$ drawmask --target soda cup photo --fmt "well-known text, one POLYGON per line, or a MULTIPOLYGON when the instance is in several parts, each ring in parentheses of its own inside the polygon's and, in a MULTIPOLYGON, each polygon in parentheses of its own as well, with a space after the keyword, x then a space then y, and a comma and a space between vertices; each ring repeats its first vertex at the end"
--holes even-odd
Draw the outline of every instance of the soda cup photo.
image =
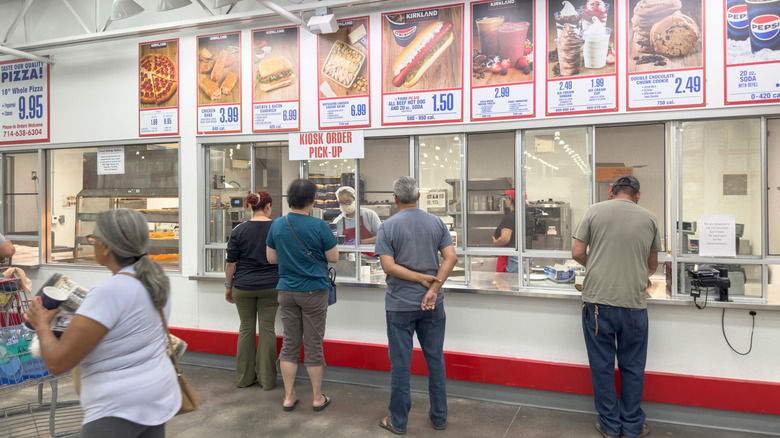
POLYGON ((749 28, 749 35, 753 54, 764 49, 776 50, 780 50, 780 0, 745 0, 747 8, 747 16, 749 28))
POLYGON ((749 24, 747 12, 747 6, 745 0, 728 0, 726 10, 727 36, 729 40, 742 41, 749 39, 749 24))
POLYGON ((395 40, 398 45, 405 48, 415 38, 417 29, 417 23, 407 23, 403 14, 395 14, 387 16, 388 22, 395 40))

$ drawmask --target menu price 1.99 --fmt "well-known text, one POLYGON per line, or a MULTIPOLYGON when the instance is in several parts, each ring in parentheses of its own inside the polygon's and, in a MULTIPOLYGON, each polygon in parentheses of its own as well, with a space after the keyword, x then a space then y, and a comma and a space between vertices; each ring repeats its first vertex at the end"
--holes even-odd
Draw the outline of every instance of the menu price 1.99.
POLYGON ((48 104, 48 67, 45 63, 37 61, 10 61, 0 63, 0 127, 3 131, 0 135, 0 144, 28 143, 45 141, 49 141, 48 104))
POLYGON ((140 136, 170 135, 178 133, 178 112, 177 108, 165 108, 161 109, 142 110, 139 116, 140 136))
POLYGON ((241 132, 240 104, 232 104, 230 105, 206 106, 198 107, 198 132, 207 133, 241 132))
POLYGON ((299 105, 298 101, 285 101, 287 102, 255 103, 253 106, 253 128, 254 132, 267 131, 276 131, 295 130, 299 129, 300 124, 299 105))
POLYGON ((383 124, 388 125, 414 123, 427 123, 451 121, 458 121, 462 119, 462 92, 458 91, 441 91, 383 95, 383 124))
POLYGON ((644 73, 629 76, 628 91, 628 110, 657 109, 675 107, 695 106, 704 104, 704 85, 703 70, 696 70, 663 72, 655 73, 644 73))
POLYGON ((548 80, 547 85, 547 113, 552 114, 570 114, 611 111, 617 110, 617 99, 615 90, 617 86, 615 75, 607 76, 579 77, 562 80, 548 80))
POLYGON ((366 127, 370 126, 369 103, 369 95, 334 99, 324 99, 319 101, 320 129, 352 127, 366 127))

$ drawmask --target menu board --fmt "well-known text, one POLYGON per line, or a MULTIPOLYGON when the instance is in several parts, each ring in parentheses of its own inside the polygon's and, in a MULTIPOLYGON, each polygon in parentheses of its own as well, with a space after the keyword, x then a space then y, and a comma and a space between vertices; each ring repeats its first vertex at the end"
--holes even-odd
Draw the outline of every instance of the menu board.
POLYGON ((229 33, 201 36, 197 37, 198 61, 197 65, 198 89, 197 107, 198 115, 198 133, 202 134, 217 133, 230 133, 241 132, 242 128, 241 122, 240 49, 240 32, 229 33))
POLYGON ((49 65, 41 61, 21 60, 0 62, 0 125, 2 129, 0 136, 0 144, 15 144, 45 142, 49 142, 49 65))
POLYGON ((617 81, 617 42, 619 38, 616 23, 617 5, 600 0, 575 0, 569 1, 547 0, 547 77, 546 90, 548 115, 563 115, 617 111, 618 90, 617 81))
POLYGON ((780 102, 780 37, 780 0, 772 0, 766 1, 724 0, 725 8, 724 32, 726 36, 725 53, 725 104, 747 104, 780 102))
POLYGON ((463 118, 463 5, 452 5, 435 8, 386 13, 382 15, 382 125, 401 125, 450 122, 460 122, 463 118))
POLYGON ((253 112, 253 132, 296 130, 300 130, 300 114, 299 33, 299 29, 294 26, 252 30, 252 48, 253 112))
POLYGON ((148 136, 177 135, 179 131, 178 70, 179 59, 178 44, 178 39, 139 44, 139 136, 144 137, 148 136))
POLYGON ((627 107, 628 111, 639 110, 694 107, 701 107, 705 106, 705 51, 704 4, 703 0, 629 0, 628 16, 629 20, 628 55, 627 107))
POLYGON ((320 129, 348 127, 370 127, 369 60, 368 52, 369 44, 369 17, 338 20, 339 30, 335 33, 319 35, 317 44, 318 64, 318 83, 319 125, 320 129))
POLYGON ((533 0, 486 0, 472 3, 471 48, 471 120, 498 120, 534 116, 535 100, 535 81, 533 56, 534 46, 534 30, 533 21, 535 9, 533 0))

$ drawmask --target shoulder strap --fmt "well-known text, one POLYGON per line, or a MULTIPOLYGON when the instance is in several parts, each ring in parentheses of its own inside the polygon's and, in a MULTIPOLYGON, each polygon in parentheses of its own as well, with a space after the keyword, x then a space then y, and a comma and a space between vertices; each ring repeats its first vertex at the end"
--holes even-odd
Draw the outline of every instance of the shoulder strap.
POLYGON ((322 266, 322 264, 314 257, 312 253, 303 243, 299 238, 292 227, 286 214, 285 218, 291 231, 293 235, 306 252, 306 254, 312 258, 315 262, 326 274, 330 279, 330 276, 329 270, 322 266))
MULTIPOLYGON (((177 375, 181 375, 182 373, 179 365, 177 356, 173 347, 170 336, 170 332, 168 327, 167 322, 162 309, 158 309, 163 325, 165 332, 166 337, 168 344, 168 349, 174 353, 169 355, 171 358, 175 367, 177 375)), ((126 275, 137 279, 137 275, 127 272, 119 272, 118 274, 126 275)))

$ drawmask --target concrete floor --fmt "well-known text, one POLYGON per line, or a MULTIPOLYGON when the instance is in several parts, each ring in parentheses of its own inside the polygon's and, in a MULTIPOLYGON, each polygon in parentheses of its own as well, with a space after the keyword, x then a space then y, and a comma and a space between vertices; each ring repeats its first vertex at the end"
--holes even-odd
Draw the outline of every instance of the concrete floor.
MULTIPOLYGON (((339 368, 328 369, 322 391, 334 400, 326 410, 317 413, 311 409, 312 397, 310 383, 305 378, 304 366, 300 366, 296 389, 301 401, 293 412, 284 412, 281 407, 283 393, 281 376, 275 389, 266 391, 258 385, 239 389, 234 386, 234 370, 230 369, 234 358, 188 353, 184 356, 183 372, 203 400, 197 412, 176 417, 167 423, 167 436, 192 438, 289 437, 394 437, 376 424, 387 413, 389 373, 339 368)), ((553 394, 544 392, 452 381, 448 382, 449 419, 446 431, 434 431, 427 416, 428 403, 425 378, 412 376, 412 408, 406 435, 414 437, 528 437, 601 437, 594 427, 596 416, 593 412, 591 397, 553 394)), ((698 409, 675 406, 648 404, 645 408, 653 437, 708 438, 780 436, 780 417, 698 409)), ((33 387, 0 395, 0 408, 34 402, 37 397, 37 388, 33 387)), ((48 411, 21 418, 25 422, 37 422, 40 436, 47 436, 48 411)), ((9 431, 9 419, 0 412, 0 436, 36 436, 35 432, 9 431)), ((59 400, 75 400, 70 377, 59 380, 59 400)), ((73 413, 60 408, 67 416, 61 418, 55 429, 57 435, 74 426, 73 413)))

